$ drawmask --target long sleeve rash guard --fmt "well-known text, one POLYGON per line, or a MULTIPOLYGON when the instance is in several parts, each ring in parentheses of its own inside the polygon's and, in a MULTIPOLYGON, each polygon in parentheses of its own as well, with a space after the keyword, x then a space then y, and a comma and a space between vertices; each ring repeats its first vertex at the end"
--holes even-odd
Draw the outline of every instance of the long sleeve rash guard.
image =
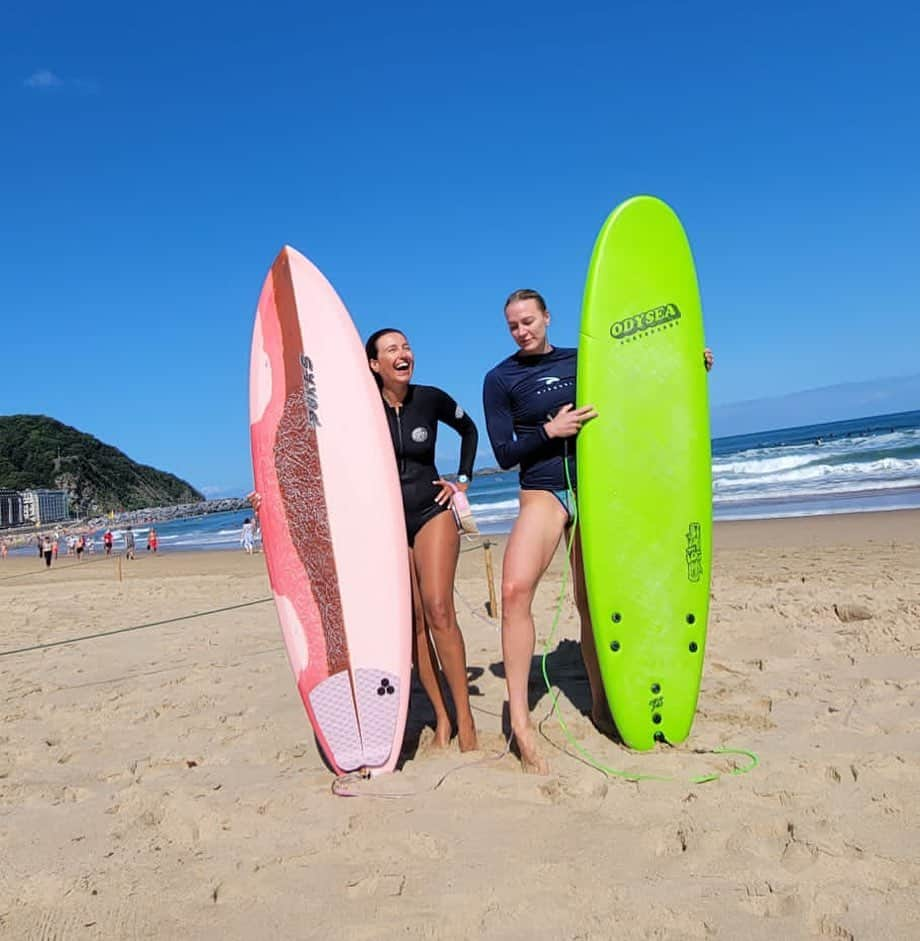
POLYGON ((550 352, 536 356, 513 355, 502 361, 487 374, 484 381, 483 398, 487 429, 492 447, 500 466, 505 470, 520 464, 520 484, 522 489, 565 490, 567 485, 563 460, 567 455, 571 482, 575 484, 575 439, 549 439, 543 427, 563 405, 575 403, 577 350, 567 348, 553 348, 550 352))

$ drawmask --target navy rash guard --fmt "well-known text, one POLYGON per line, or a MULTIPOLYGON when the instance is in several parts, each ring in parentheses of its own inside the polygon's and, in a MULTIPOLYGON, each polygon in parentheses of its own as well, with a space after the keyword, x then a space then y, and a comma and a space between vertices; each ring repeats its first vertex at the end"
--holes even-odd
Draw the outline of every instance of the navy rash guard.
POLYGON ((438 421, 447 424, 461 435, 461 445, 459 473, 472 478, 474 461, 478 442, 478 432, 474 423, 452 397, 438 388, 420 385, 409 385, 405 399, 399 408, 395 408, 382 399, 394 448, 399 472, 409 545, 413 545, 417 533, 428 520, 450 508, 434 502, 440 488, 432 483, 440 477, 435 465, 435 449, 438 421))
POLYGON ((548 438, 543 426, 563 405, 575 403, 577 350, 568 348, 553 348, 550 352, 535 356, 511 355, 496 366, 484 377, 483 400, 487 429, 492 447, 500 466, 507 470, 519 463, 521 490, 564 491, 567 487, 563 458, 567 454, 571 484, 575 486, 575 439, 548 438))

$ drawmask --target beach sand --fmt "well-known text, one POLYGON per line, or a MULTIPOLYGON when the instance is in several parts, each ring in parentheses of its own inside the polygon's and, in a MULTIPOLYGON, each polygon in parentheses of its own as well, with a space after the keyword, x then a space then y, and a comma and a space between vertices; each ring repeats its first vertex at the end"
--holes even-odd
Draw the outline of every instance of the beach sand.
MULTIPOLYGON (((0 652, 134 626, 142 629, 0 657, 0 937, 45 939, 452 938, 668 939, 915 938, 920 917, 920 675, 920 511, 718 525, 709 642, 698 716, 690 740, 676 749, 633 755, 597 733, 580 713, 588 704, 571 601, 564 606, 548 670, 562 691, 559 708, 577 740, 606 765, 675 778, 637 783, 606 777, 573 755, 555 718, 542 723, 550 776, 524 776, 513 756, 482 762, 503 749, 500 641, 497 625, 486 616, 482 550, 462 554, 457 612, 466 638, 482 753, 432 752, 424 699, 415 697, 402 772, 355 785, 356 799, 334 797, 286 662, 262 558, 234 552, 147 555, 123 566, 98 556, 43 571, 37 558, 9 558, 0 565, 0 652), (696 753, 722 746, 754 750, 761 764, 750 773, 692 785, 692 776, 743 764, 747 759, 696 753)), ((536 600, 538 639, 549 635, 562 566, 559 555, 536 600)), ((535 661, 533 688, 535 721, 551 710, 535 661)))

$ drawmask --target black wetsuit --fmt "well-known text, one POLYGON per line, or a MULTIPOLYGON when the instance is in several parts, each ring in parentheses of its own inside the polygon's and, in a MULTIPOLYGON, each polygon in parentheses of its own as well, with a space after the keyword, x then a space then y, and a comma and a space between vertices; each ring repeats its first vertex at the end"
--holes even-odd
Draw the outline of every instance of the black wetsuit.
POLYGON ((502 361, 487 374, 484 381, 483 398, 487 429, 495 456, 503 470, 520 464, 520 485, 522 490, 546 490, 559 495, 567 490, 566 470, 563 461, 567 456, 569 481, 576 486, 574 439, 549 439, 543 427, 564 404, 575 404, 577 350, 569 348, 553 348, 549 353, 532 356, 515 354, 502 361))
POLYGON ((461 444, 459 473, 471 478, 478 440, 478 433, 474 423, 451 397, 438 388, 420 385, 409 385, 407 395, 400 408, 395 408, 383 402, 396 456, 400 479, 409 545, 413 545, 417 534, 424 524, 450 507, 434 503, 440 488, 432 482, 441 478, 435 466, 435 447, 438 421, 447 424, 461 434, 461 444))

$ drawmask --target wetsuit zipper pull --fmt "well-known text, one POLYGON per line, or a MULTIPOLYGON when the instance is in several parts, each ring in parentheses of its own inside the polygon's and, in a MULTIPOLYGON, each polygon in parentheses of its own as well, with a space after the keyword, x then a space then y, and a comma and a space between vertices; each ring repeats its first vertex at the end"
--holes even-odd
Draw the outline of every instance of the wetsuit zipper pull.
POLYGON ((397 424, 397 431, 399 446, 399 454, 400 474, 405 473, 405 460, 403 443, 400 408, 394 406, 394 410, 397 424))

